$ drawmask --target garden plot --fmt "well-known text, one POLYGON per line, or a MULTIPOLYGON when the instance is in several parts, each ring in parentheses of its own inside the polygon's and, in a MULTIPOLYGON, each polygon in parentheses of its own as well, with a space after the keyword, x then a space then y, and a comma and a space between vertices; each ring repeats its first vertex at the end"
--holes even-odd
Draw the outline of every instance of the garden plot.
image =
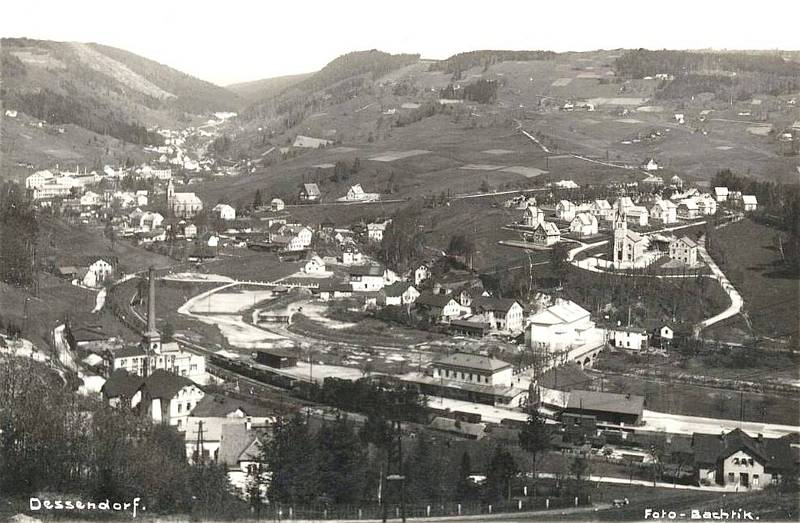
POLYGON ((759 136, 767 136, 771 132, 773 128, 771 124, 767 125, 763 125, 747 127, 747 132, 754 135, 759 136))
POLYGON ((369 158, 370 160, 382 162, 391 162, 402 159, 411 157, 431 153, 427 150, 421 150, 413 149, 415 150, 401 151, 387 151, 380 155, 369 158))
POLYGON ((572 78, 559 78, 552 82, 551 86, 554 87, 563 87, 568 85, 572 82, 572 78))
POLYGON ((510 167, 503 168, 499 171, 512 173, 517 174, 524 176, 528 178, 533 178, 547 173, 548 171, 540 169, 534 167, 522 166, 512 166, 510 167))
POLYGON ((660 113, 664 111, 664 107, 660 106, 644 106, 636 108, 637 113, 638 112, 649 113, 660 113))
POLYGON ((635 124, 642 123, 642 122, 643 121, 632 118, 627 118, 623 119, 620 119, 614 120, 619 123, 631 124, 635 124))
POLYGON ((416 109, 420 107, 420 103, 406 102, 402 104, 401 103, 401 108, 404 109, 416 109))
POLYGON ((339 153, 345 153, 354 152, 358 150, 358 149, 353 147, 349 147, 339 146, 340 147, 336 147, 329 150, 330 152, 339 153))
POLYGON ((503 169, 507 167, 502 165, 486 164, 468 164, 460 167, 460 169, 465 170, 493 171, 503 169))
POLYGON ((516 151, 505 149, 488 149, 490 150, 481 151, 485 154, 498 155, 511 154, 516 153, 516 151))
POLYGON ((314 168, 325 169, 334 168, 335 166, 334 164, 330 163, 321 163, 323 164, 318 164, 313 166, 314 168))
POLYGON ((734 149, 733 148, 732 146, 728 146, 722 145, 724 146, 718 146, 715 148, 722 151, 726 151, 734 149))

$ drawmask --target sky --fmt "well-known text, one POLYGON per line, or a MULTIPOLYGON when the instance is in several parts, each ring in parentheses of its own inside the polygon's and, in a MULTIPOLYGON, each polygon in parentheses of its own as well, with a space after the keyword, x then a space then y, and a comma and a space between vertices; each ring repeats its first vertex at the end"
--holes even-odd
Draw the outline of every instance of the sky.
POLYGON ((0 36, 67 41, 95 42, 125 49, 197 77, 221 85, 318 70, 337 56, 351 51, 374 49, 395 53, 420 53, 424 58, 441 59, 462 51, 481 49, 543 49, 561 51, 626 48, 673 49, 769 49, 800 50, 800 0, 718 0, 674 0, 666 2, 582 0, 556 2, 493 0, 483 2, 430 0, 371 1, 351 0, 285 0, 278 2, 258 0, 126 0, 27 0, 5 3, 0 9, 0 36))

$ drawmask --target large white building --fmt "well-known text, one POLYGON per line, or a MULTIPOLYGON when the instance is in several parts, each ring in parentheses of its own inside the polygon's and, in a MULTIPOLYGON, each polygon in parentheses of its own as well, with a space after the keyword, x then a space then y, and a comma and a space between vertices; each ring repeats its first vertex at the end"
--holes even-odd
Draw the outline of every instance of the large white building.
POLYGON ((456 353, 431 363, 434 378, 438 378, 468 383, 496 386, 511 386, 513 382, 513 366, 509 363, 482 355, 463 353, 456 353))
POLYGON ((555 366, 568 361, 576 361, 582 366, 590 366, 605 343, 603 330, 597 327, 592 320, 589 312, 573 302, 566 300, 561 300, 554 305, 542 311, 531 317, 525 333, 527 345, 536 352, 542 353, 550 358, 545 367, 555 366))
POLYGON ((670 224, 677 223, 677 207, 671 200, 662 200, 656 201, 650 211, 650 216, 655 220, 665 224, 670 224))
POLYGON ((168 207, 173 216, 181 218, 191 218, 198 214, 203 209, 203 202, 194 192, 176 193, 174 189, 174 184, 170 178, 167 189, 167 201, 168 207))

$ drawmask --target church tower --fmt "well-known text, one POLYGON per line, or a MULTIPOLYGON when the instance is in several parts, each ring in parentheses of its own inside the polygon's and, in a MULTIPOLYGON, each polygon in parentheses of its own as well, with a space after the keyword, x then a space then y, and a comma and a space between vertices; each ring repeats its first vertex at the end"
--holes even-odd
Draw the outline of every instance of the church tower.
POLYGON ((624 260, 625 246, 627 234, 627 226, 625 213, 621 204, 618 203, 615 213, 613 227, 614 246, 613 249, 613 262, 615 268, 619 268, 622 261, 624 260))
POLYGON ((173 203, 175 190, 174 189, 174 185, 171 177, 167 186, 166 193, 166 197, 167 213, 169 217, 173 217, 174 213, 173 203))

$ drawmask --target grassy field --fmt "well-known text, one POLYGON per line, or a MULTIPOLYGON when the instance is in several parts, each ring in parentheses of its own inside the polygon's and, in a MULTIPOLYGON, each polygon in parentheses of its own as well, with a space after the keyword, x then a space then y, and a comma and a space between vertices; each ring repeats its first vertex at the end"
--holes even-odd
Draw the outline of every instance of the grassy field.
MULTIPOLYGON (((774 241, 778 233, 776 229, 747 220, 743 220, 718 230, 717 237, 725 257, 720 266, 744 298, 746 314, 750 321, 755 336, 772 338, 784 342, 792 335, 797 333, 800 326, 800 275, 788 273, 779 266, 780 255, 775 246, 774 241)), ((738 316, 704 331, 704 335, 739 342, 750 339, 750 333, 742 319, 738 316)))

